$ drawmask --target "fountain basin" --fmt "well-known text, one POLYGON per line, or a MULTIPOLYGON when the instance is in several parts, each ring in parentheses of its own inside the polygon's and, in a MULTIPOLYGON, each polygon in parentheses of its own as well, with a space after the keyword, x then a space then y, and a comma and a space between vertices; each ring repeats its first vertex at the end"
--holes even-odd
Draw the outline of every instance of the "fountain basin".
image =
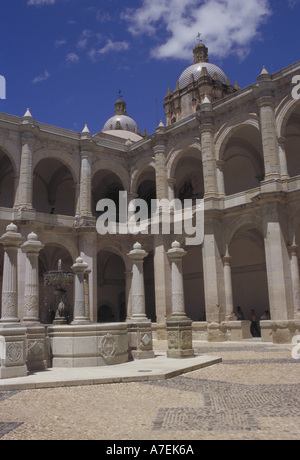
POLYGON ((129 361, 128 346, 128 332, 126 323, 108 323, 104 324, 70 325, 65 326, 61 325, 53 326, 48 327, 48 334, 50 342, 53 368, 65 368, 94 367, 121 364, 129 361))

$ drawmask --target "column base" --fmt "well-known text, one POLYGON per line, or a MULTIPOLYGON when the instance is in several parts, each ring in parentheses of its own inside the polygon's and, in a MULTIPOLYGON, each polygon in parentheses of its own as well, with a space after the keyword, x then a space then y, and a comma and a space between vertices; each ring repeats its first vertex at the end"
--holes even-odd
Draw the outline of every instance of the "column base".
POLYGON ((153 350, 153 340, 152 335, 151 320, 143 320, 135 321, 135 319, 131 319, 128 323, 129 351, 130 357, 135 360, 140 359, 150 359, 155 358, 155 354, 153 350))
POLYGON ((262 341, 268 342, 272 342, 276 344, 288 344, 292 343, 293 337, 300 333, 300 322, 293 320, 272 321, 274 320, 261 320, 260 323, 261 335, 262 341))
POLYGON ((168 319, 166 323, 167 329, 167 336, 168 344, 167 357, 175 359, 190 358, 195 356, 195 354, 192 343, 192 321, 185 316, 181 316, 173 315, 168 319))
POLYGON ((25 356, 26 328, 22 327, 5 327, 0 329, 0 342, 1 346, 0 351, 0 379, 4 379, 22 377, 27 376, 27 367, 25 363, 25 356))
POLYGON ((45 327, 41 325, 35 324, 37 325, 28 325, 27 329, 26 364, 29 371, 40 371, 48 369, 47 356, 46 333, 45 327))

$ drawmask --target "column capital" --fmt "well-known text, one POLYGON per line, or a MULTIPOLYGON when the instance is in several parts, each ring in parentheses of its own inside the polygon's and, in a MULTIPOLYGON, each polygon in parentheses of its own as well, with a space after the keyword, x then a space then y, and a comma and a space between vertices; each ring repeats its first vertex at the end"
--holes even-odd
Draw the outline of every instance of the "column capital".
POLYGON ((288 246, 288 250, 291 255, 297 255, 299 247, 297 244, 293 244, 288 246))
POLYGON ((183 249, 178 241, 174 241, 171 246, 171 248, 167 253, 168 257, 173 261, 180 260, 188 253, 183 249))
POLYGON ((228 255, 226 255, 222 257, 222 262, 223 260, 224 265, 229 265, 230 267, 231 263, 232 257, 228 255))
POLYGON ((6 247, 19 247, 20 245, 24 240, 24 239, 20 233, 18 233, 18 230, 16 225, 12 223, 6 227, 6 233, 0 238, 0 242, 6 247))
POLYGON ((70 268, 76 273, 84 273, 88 268, 88 264, 84 262, 82 258, 80 257, 79 256, 76 260, 76 263, 70 268))
POLYGON ((45 245, 38 241, 38 236, 33 232, 28 235, 27 240, 24 244, 21 245, 21 249, 28 254, 32 253, 33 254, 38 254, 40 251, 44 246, 45 245))
POLYGON ((137 243, 134 244, 133 249, 128 255, 134 262, 141 261, 149 254, 144 250, 143 251, 141 244, 137 242, 137 243))

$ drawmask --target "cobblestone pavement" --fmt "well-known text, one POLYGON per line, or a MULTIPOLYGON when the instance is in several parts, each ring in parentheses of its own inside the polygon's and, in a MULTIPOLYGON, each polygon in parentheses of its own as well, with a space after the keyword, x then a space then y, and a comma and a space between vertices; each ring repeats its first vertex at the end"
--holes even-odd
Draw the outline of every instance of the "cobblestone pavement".
POLYGON ((300 440, 300 360, 293 359, 291 354, 292 346, 255 343, 235 343, 211 344, 198 342, 195 346, 198 353, 223 357, 222 363, 165 381, 47 389, 0 393, 0 440, 73 440, 77 439, 96 440, 179 440, 183 441, 196 440, 252 440, 256 439, 269 440, 300 440))

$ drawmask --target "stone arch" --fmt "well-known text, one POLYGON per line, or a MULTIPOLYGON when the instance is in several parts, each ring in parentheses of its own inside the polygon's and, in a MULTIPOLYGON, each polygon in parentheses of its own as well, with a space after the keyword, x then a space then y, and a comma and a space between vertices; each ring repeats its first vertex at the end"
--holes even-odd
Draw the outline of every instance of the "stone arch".
POLYGON ((200 138, 195 138, 191 139, 186 139, 180 142, 173 147, 170 151, 167 157, 167 162, 166 160, 168 176, 170 178, 174 178, 174 174, 178 163, 182 157, 186 155, 188 152, 196 158, 200 158, 202 162, 202 158, 201 143, 200 138))
POLYGON ((287 170, 290 177, 294 177, 300 175, 300 154, 299 150, 300 136, 300 101, 292 99, 286 102, 279 112, 276 120, 277 124, 277 130, 280 134, 279 139, 284 139, 284 144, 287 167, 287 170))
POLYGON ((270 311, 269 302, 269 297, 265 250, 264 241, 264 234, 262 228, 256 224, 248 222, 238 226, 232 235, 228 245, 228 254, 231 258, 230 262, 231 270, 233 299, 235 313, 238 306, 240 306, 243 312, 245 320, 248 320, 252 309, 254 309, 259 320, 265 311, 270 311))
POLYGON ((20 168, 20 163, 21 153, 19 149, 11 140, 3 138, 4 137, 0 136, 0 150, 2 150, 7 156, 10 160, 13 166, 14 174, 19 174, 20 168))
POLYGON ((47 149, 41 149, 34 152, 33 159, 33 171, 41 160, 50 159, 57 160, 66 166, 72 175, 73 180, 76 185, 80 183, 80 165, 78 161, 74 157, 74 156, 67 152, 63 151, 47 149))
POLYGON ((132 193, 137 193, 138 189, 139 184, 140 185, 142 176, 151 171, 155 174, 155 163, 153 159, 145 158, 143 158, 143 159, 137 162, 132 169, 131 174, 131 185, 130 189, 132 193))
POLYGON ((45 157, 35 164, 33 179, 33 207, 39 212, 74 216, 76 209, 76 182, 74 182, 74 177, 65 162, 63 162, 59 159, 52 157, 47 158, 45 157))
POLYGON ((130 181, 129 174, 126 168, 121 164, 115 161, 110 160, 106 159, 100 159, 96 161, 95 161, 92 166, 92 180, 93 180, 95 176, 99 171, 104 170, 108 171, 116 175, 119 179, 122 185, 123 189, 124 190, 129 191, 130 189, 130 181))
POLYGON ((184 292, 186 311, 188 317, 194 321, 206 321, 205 295, 204 288, 203 262, 202 251, 202 246, 199 245, 195 246, 186 246, 184 250, 188 253, 183 258, 183 270, 184 292))
POLYGON ((9 156, 0 149, 0 207, 11 208, 14 206, 15 198, 15 175, 14 166, 9 156))
POLYGON ((73 309, 74 302, 73 281, 73 276, 66 275, 66 272, 72 272, 71 268, 74 260, 66 245, 61 242, 53 242, 49 239, 45 244, 44 248, 39 252, 39 278, 40 300, 40 320, 42 324, 49 324, 53 322, 59 301, 59 297, 56 292, 56 286, 51 284, 49 276, 47 276, 47 272, 57 272, 61 269, 62 282, 59 288, 64 290, 63 299, 66 309, 66 318, 69 324, 72 321, 74 312, 73 309), (61 266, 59 266, 59 261, 61 262, 61 266), (68 281, 65 281, 67 277, 68 281))
POLYGON ((241 123, 235 126, 226 127, 223 132, 219 137, 217 144, 216 154, 217 158, 223 162, 222 168, 223 172, 225 189, 225 194, 230 195, 255 188, 260 186, 260 182, 264 179, 265 174, 262 142, 261 135, 256 119, 251 119, 249 122, 241 123))
POLYGON ((99 322, 105 320, 105 322, 121 322, 125 321, 127 316, 126 301, 126 279, 125 272, 126 268, 124 260, 122 256, 116 248, 112 246, 107 246, 97 251, 97 321, 99 322))
POLYGON ((200 141, 194 140, 188 140, 177 145, 170 153, 168 157, 169 159, 167 163, 169 182, 169 186, 171 183, 172 191, 172 198, 178 198, 182 200, 186 199, 190 199, 194 200, 203 198, 204 194, 204 183, 202 159, 202 155, 200 145, 200 141))

